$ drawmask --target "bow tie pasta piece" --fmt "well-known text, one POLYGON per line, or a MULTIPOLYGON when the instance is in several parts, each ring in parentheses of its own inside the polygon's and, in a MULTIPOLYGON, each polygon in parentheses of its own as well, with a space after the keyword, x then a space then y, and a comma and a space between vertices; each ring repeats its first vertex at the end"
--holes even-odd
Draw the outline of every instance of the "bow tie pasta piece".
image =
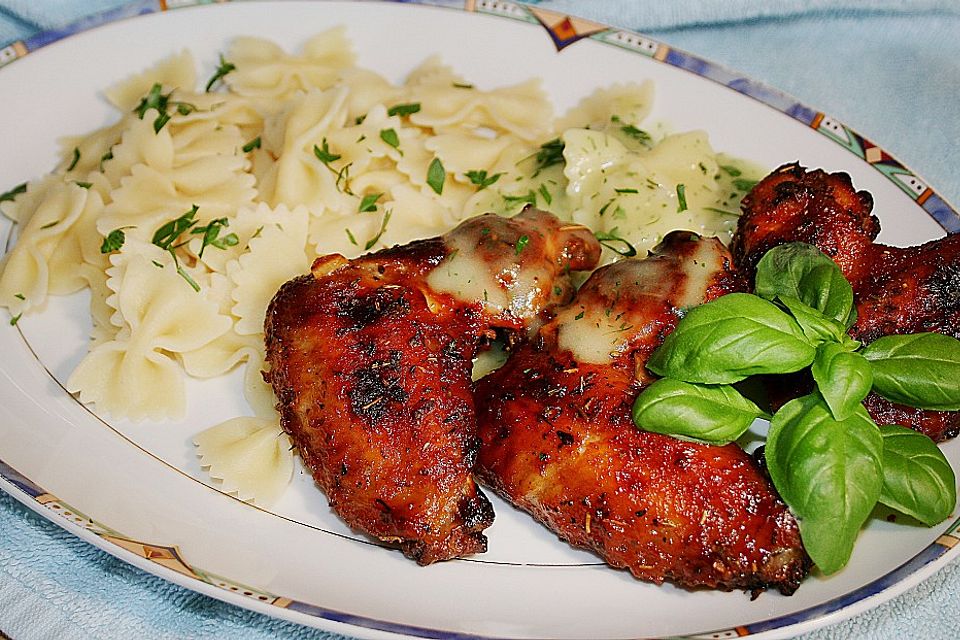
POLYGON ((83 264, 80 269, 81 276, 86 279, 90 292, 90 312, 92 323, 92 330, 88 349, 92 349, 96 346, 114 339, 121 329, 111 322, 116 309, 106 302, 114 293, 108 286, 108 277, 105 269, 87 264, 83 264))
POLYGON ((185 125, 199 121, 211 121, 224 126, 229 125, 236 126, 245 132, 258 131, 262 129, 264 117, 249 98, 230 93, 216 92, 193 92, 185 90, 177 91, 173 97, 187 105, 188 109, 186 113, 177 113, 170 121, 174 126, 185 125))
MULTIPOLYGON (((246 251, 251 240, 259 236, 266 227, 283 223, 289 215, 289 210, 284 206, 273 208, 265 203, 260 203, 253 206, 248 205, 239 208, 233 216, 226 216, 227 225, 220 230, 222 235, 234 234, 237 243, 218 247, 207 246, 204 250, 202 233, 193 234, 186 247, 192 256, 197 256, 197 261, 203 264, 211 271, 225 275, 227 271, 227 264, 246 251), (203 256, 199 255, 203 250, 203 256)), ((225 298, 231 300, 224 311, 228 312, 233 303, 228 291, 225 298)), ((224 286, 232 290, 232 282, 225 278, 224 286)))
POLYGON ((224 77, 231 91, 240 95, 252 97, 261 108, 274 111, 283 101, 292 97, 295 93, 315 88, 324 89, 334 86, 345 70, 354 66, 355 56, 342 28, 334 28, 313 37, 305 44, 301 55, 291 55, 286 53, 277 45, 267 40, 253 37, 243 37, 235 39, 229 49, 226 59, 236 66, 235 70, 224 77))
POLYGON ((121 180, 131 175, 135 166, 144 165, 163 172, 173 169, 175 149, 171 137, 171 128, 165 127, 159 131, 154 131, 151 118, 141 119, 133 117, 124 120, 125 126, 120 133, 119 141, 109 148, 110 159, 102 163, 102 172, 114 190, 121 186, 121 180))
POLYGON ((147 95, 154 84, 161 84, 164 93, 177 89, 192 90, 196 84, 196 70, 192 54, 185 50, 179 53, 164 59, 141 73, 132 76, 111 87, 104 92, 107 99, 122 112, 130 112, 138 105, 143 96, 147 95))
POLYGON ((259 186, 261 199, 275 206, 283 204, 292 207, 303 204, 316 216, 330 210, 346 213, 353 209, 354 199, 343 191, 347 165, 340 161, 339 155, 322 146, 327 133, 343 126, 346 116, 346 89, 338 88, 325 91, 311 91, 292 100, 283 111, 269 118, 265 124, 262 145, 278 159, 263 173, 259 186))
POLYGON ((313 256, 308 256, 305 249, 307 237, 308 213, 305 208, 299 207, 281 216, 284 221, 265 226, 258 237, 251 239, 248 250, 235 261, 227 265, 227 273, 234 283, 233 298, 236 303, 233 308, 233 314, 238 318, 235 327, 239 335, 258 335, 262 333, 266 308, 275 293, 284 282, 309 270, 313 256))
POLYGON ((557 129, 561 131, 572 128, 586 128, 594 130, 620 129, 627 128, 628 135, 637 135, 631 127, 638 129, 651 112, 654 99, 654 85, 650 80, 639 83, 619 84, 597 90, 579 102, 577 106, 566 112, 557 122, 557 129))
POLYGON ((352 122, 369 117, 369 113, 376 105, 392 105, 401 101, 402 89, 392 84, 381 75, 370 70, 359 68, 351 68, 341 71, 341 82, 349 88, 347 104, 348 121, 352 122))
POLYGON ((242 207, 252 205, 255 196, 254 177, 244 171, 245 159, 237 156, 213 156, 195 161, 179 168, 162 171, 141 164, 133 167, 131 175, 121 181, 121 186, 113 192, 113 200, 106 208, 97 225, 98 230, 105 235, 118 228, 128 228, 127 234, 149 241, 161 225, 191 209, 194 205, 198 206, 198 218, 204 225, 212 219, 228 216, 242 207))
POLYGON ((82 260, 82 252, 73 231, 79 219, 95 220, 104 207, 100 194, 71 182, 65 182, 57 175, 28 185, 27 192, 3 210, 11 217, 17 220, 21 227, 17 243, 3 258, 0 280, 0 304, 8 308, 14 315, 43 304, 49 293, 70 293, 83 287, 86 283, 78 274, 76 267, 82 260))
POLYGON ((411 123, 431 128, 439 133, 459 128, 469 130, 478 127, 487 127, 494 130, 513 134, 524 140, 531 141, 539 139, 549 133, 553 118, 552 106, 538 80, 531 80, 513 86, 484 91, 473 88, 459 88, 452 85, 440 86, 426 83, 411 90, 411 98, 422 106, 420 110, 410 116, 411 123))
POLYGON ((261 349, 259 336, 254 334, 240 335, 232 327, 231 329, 199 349, 182 353, 180 358, 185 370, 189 375, 199 378, 210 378, 225 374, 239 364, 246 361, 256 361, 258 353, 261 349))
POLYGON ((66 136, 59 141, 62 159, 59 165, 66 175, 74 179, 90 181, 90 175, 102 173, 113 155, 113 147, 119 142, 124 131, 129 125, 129 119, 125 117, 114 123, 101 128, 82 136, 66 136))
POLYGON ((490 175, 494 174, 493 168, 506 149, 517 141, 509 136, 490 137, 471 132, 455 132, 432 136, 425 142, 425 148, 441 160, 447 172, 462 182, 471 182, 465 177, 468 172, 485 171, 490 175))
POLYGON ((94 346, 68 379, 67 390, 78 394, 82 402, 95 404, 98 409, 117 416, 154 420, 182 417, 185 407, 184 377, 182 368, 175 358, 178 354, 195 350, 212 341, 230 329, 233 320, 218 313, 217 306, 192 289, 179 274, 172 256, 156 247, 132 243, 113 259, 112 276, 107 283, 115 293, 107 301, 116 311, 111 323, 122 323, 121 329, 113 340, 94 346))
POLYGON ((194 438, 201 467, 207 469, 211 478, 220 481, 222 490, 245 501, 252 501, 262 506, 271 506, 283 495, 292 477, 294 465, 294 456, 289 438, 279 427, 279 417, 267 418, 239 417, 224 422, 197 434, 194 438))
POLYGON ((404 82, 404 86, 407 91, 411 92, 419 88, 431 86, 438 87, 452 87, 458 84, 466 84, 462 76, 455 73, 451 67, 443 63, 442 58, 438 55, 432 55, 425 59, 412 71, 408 74, 404 82))

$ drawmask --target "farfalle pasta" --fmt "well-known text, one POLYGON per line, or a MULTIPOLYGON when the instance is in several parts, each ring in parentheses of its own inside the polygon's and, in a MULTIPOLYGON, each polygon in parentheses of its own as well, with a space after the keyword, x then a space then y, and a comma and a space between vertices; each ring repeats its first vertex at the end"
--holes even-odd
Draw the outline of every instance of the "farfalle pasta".
POLYGON ((263 319, 269 301, 282 282, 307 271, 317 256, 336 252, 348 257, 448 231, 466 217, 490 211, 507 216, 530 204, 592 227, 605 246, 605 262, 649 248, 671 229, 685 228, 729 238, 740 198, 761 172, 714 151, 702 132, 667 133, 664 126, 648 122, 655 95, 652 83, 626 83, 597 90, 559 118, 537 78, 507 86, 479 87, 435 57, 427 58, 398 83, 359 66, 343 28, 317 34, 294 53, 259 37, 238 38, 201 74, 190 51, 179 52, 104 91, 116 111, 115 121, 87 134, 64 139, 55 171, 5 194, 0 210, 16 224, 17 240, 2 262, 0 301, 15 322, 42 307, 49 296, 89 289, 92 327, 88 352, 67 381, 68 390, 103 414, 135 420, 177 419, 185 414, 189 380, 217 377, 245 366, 242 392, 254 417, 236 418, 221 426, 197 425, 202 464, 227 492, 265 504, 277 499, 290 476, 292 458, 278 429, 271 388, 264 382, 263 319))

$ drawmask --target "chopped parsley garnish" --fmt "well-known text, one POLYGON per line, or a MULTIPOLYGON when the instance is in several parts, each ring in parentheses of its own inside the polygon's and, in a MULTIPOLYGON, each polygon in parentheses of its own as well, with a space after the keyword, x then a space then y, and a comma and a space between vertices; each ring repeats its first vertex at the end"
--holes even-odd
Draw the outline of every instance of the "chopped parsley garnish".
POLYGON ((86 189, 90 189, 92 187, 92 183, 91 182, 79 181, 74 181, 74 185, 75 184, 79 187, 86 189))
POLYGON ((518 196, 502 195, 506 204, 512 206, 521 203, 525 203, 531 206, 536 206, 536 195, 532 189, 527 194, 518 196))
POLYGON ((439 195, 442 194, 444 184, 446 176, 445 170, 439 158, 434 158, 428 168, 426 180, 427 184, 431 187, 433 191, 439 195))
POLYGON ((731 165, 719 165, 719 168, 725 172, 732 177, 738 177, 743 174, 740 169, 735 166, 731 165))
POLYGON ((200 287, 198 283, 183 269, 179 262, 175 260, 176 270, 177 274, 181 276, 191 287, 196 292, 200 292, 200 287))
POLYGON ((313 149, 315 156, 325 165, 333 170, 330 166, 330 163, 341 158, 341 155, 332 153, 329 148, 329 146, 326 138, 323 138, 322 143, 322 148, 315 145, 313 149))
POLYGON ((9 201, 13 201, 19 195, 27 191, 27 183, 21 183, 8 191, 0 195, 0 202, 9 201))
POLYGON ((249 153, 255 149, 259 149, 262 145, 261 138, 262 137, 258 136, 252 140, 244 145, 242 149, 244 153, 249 153))
POLYGON ((389 116, 407 116, 419 112, 421 109, 421 103, 406 103, 404 104, 399 104, 389 108, 387 112, 389 116))
POLYGON ((392 147, 399 150, 400 141, 397 132, 392 128, 381 130, 379 134, 381 140, 392 147))
POLYGON ((100 253, 105 254, 121 249, 125 242, 125 234, 123 228, 118 228, 108 233, 105 237, 100 247, 100 253))
POLYGON ((636 140, 645 146, 651 146, 652 138, 649 133, 632 125, 626 125, 619 128, 623 133, 636 140))
POLYGON ((55 226, 60 223, 59 219, 46 223, 39 228, 43 230, 51 228, 55 226))
POLYGON ((556 138, 541 145, 535 155, 536 163, 536 170, 534 175, 536 175, 545 168, 564 162, 563 153, 565 146, 562 140, 556 138))
POLYGON ((518 238, 515 244, 515 252, 518 257, 529 243, 530 239, 527 235, 523 235, 518 238))
POLYGON ((195 226, 198 222, 195 218, 198 209, 198 205, 193 205, 191 209, 179 217, 169 221, 156 230, 152 238, 152 243, 161 248, 167 250, 172 250, 177 248, 183 244, 173 245, 183 233, 195 226))
POLYGON ((326 138, 322 138, 321 146, 314 145, 313 150, 315 156, 332 172, 336 174, 336 180, 335 185, 337 190, 352 195, 352 192, 349 185, 350 177, 350 168, 353 163, 349 163, 337 170, 332 167, 331 163, 341 158, 341 154, 336 154, 331 152, 326 138))
POLYGON ((358 213, 372 212, 377 210, 376 202, 384 193, 376 193, 374 194, 368 194, 363 197, 358 208, 358 213))
POLYGON ((685 184, 679 184, 676 186, 676 190, 678 202, 678 207, 677 211, 680 212, 686 211, 688 207, 685 194, 685 184))
POLYGON ((199 222, 194 218, 198 210, 198 205, 193 205, 191 210, 177 218, 167 222, 157 229, 152 238, 152 243, 159 247, 168 251, 173 259, 177 272, 195 291, 200 292, 200 287, 196 282, 182 267, 176 254, 175 249, 186 243, 175 244, 182 234, 195 226, 199 222))
MULTIPOLYGON (((173 93, 162 94, 162 85, 159 83, 154 83, 147 94, 133 111, 142 120, 150 109, 157 110, 158 114, 153 123, 154 130, 157 134, 172 117, 168 112, 168 108, 171 106, 170 97, 173 93)), ((195 106, 188 103, 180 102, 172 102, 176 107, 177 112, 182 115, 186 115, 197 109, 195 106)))
POLYGON ((454 82, 453 85, 454 88, 467 89, 473 89, 474 85, 470 84, 454 82))
POLYGON ((635 194, 639 193, 637 189, 633 188, 614 188, 615 192, 619 194, 635 194))
POLYGON ((16 326, 22 316, 22 312, 14 316, 12 316, 9 322, 10 326, 16 326))
POLYGON ((350 170, 352 166, 352 163, 348 163, 340 169, 337 173, 335 184, 337 190, 350 195, 354 195, 350 187, 350 170), (341 182, 343 185, 341 188, 341 182))
POLYGON ((209 93, 217 83, 221 81, 227 75, 236 69, 236 66, 232 63, 225 60, 221 53, 219 56, 219 65, 214 74, 205 86, 205 92, 209 93))
POLYGON ((631 257, 637 255, 637 250, 630 242, 618 235, 618 228, 614 227, 610 232, 597 231, 593 233, 601 245, 622 256, 627 257, 631 257))
POLYGON ((388 223, 392 214, 392 210, 386 210, 382 222, 381 226, 377 234, 365 243, 364 250, 366 251, 370 250, 381 238, 385 231, 388 223))
POLYGON ((740 178, 738 178, 732 181, 735 188, 741 191, 748 192, 752 190, 756 185, 759 181, 740 178))
POLYGON ((104 163, 109 160, 112 160, 114 157, 111 146, 101 157, 99 164, 99 169, 102 173, 104 169, 104 163))
POLYGON ((489 176, 487 170, 470 170, 464 174, 474 185, 478 186, 478 190, 481 190, 495 183, 504 173, 499 173, 489 176))
POLYGON ((344 229, 349 240, 354 246, 359 246, 358 243, 349 228, 344 229))
POLYGON ((574 319, 577 320, 582 320, 585 314, 585 311, 581 311, 580 313, 576 315, 574 319))
POLYGON ((25 297, 22 293, 17 293, 13 296, 22 301, 25 301, 26 298, 25 297))
POLYGON ((75 146, 72 153, 72 161, 66 169, 67 172, 71 171, 75 168, 79 161, 81 157, 80 150, 75 146))
POLYGON ((541 184, 538 190, 539 193, 543 198, 547 206, 548 205, 552 204, 552 197, 550 193, 545 184, 541 184))
POLYGON ((198 254, 198 258, 202 258, 204 251, 207 246, 212 246, 224 250, 228 247, 238 245, 239 239, 235 233, 230 233, 221 237, 220 234, 223 228, 229 226, 229 221, 225 216, 211 221, 205 226, 201 227, 197 227, 190 230, 190 234, 203 234, 201 249, 198 254))
POLYGON ((142 98, 140 102, 134 111, 140 119, 143 119, 147 111, 153 109, 161 113, 165 113, 170 94, 162 94, 162 85, 158 83, 154 83, 146 96, 142 98))

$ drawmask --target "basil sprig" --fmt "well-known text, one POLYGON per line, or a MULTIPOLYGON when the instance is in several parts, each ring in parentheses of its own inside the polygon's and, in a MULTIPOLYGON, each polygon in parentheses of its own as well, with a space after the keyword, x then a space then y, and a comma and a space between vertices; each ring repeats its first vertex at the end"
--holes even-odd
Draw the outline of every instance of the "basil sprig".
POLYGON ((856 317, 853 311, 853 294, 852 287, 834 262, 814 246, 804 243, 789 243, 775 248, 767 252, 758 263, 755 281, 755 291, 757 295, 770 300, 787 296, 794 298, 819 311, 828 318, 841 322, 847 327, 852 326, 856 317))
POLYGON ((662 377, 638 396, 632 412, 638 428, 719 446, 739 438, 763 411, 731 386, 753 375, 794 373, 808 368, 817 388, 809 395, 790 401, 772 416, 764 454, 773 484, 798 520, 806 551, 825 574, 833 573, 846 565, 860 529, 878 501, 931 526, 945 519, 956 505, 955 477, 949 463, 930 438, 901 427, 877 427, 861 403, 871 390, 894 402, 924 409, 960 411, 960 341, 938 333, 885 336, 864 347, 846 333, 856 318, 852 288, 835 262, 811 245, 793 243, 771 249, 758 263, 754 295, 734 293, 691 309, 647 362, 647 369, 662 377))
POLYGON ((924 409, 946 411, 960 410, 960 341, 938 333, 919 333, 910 335, 894 335, 882 337, 865 347, 861 353, 871 363, 874 374, 874 388, 878 394, 894 402, 924 409))
POLYGON ((805 338, 797 322, 771 302, 749 294, 733 293, 692 309, 647 362, 647 369, 658 375, 702 384, 728 384, 737 382, 755 374, 784 373, 802 370, 813 361, 817 349, 805 338))
POLYGON ((929 526, 933 526, 947 518, 953 510, 956 503, 956 480, 953 470, 940 449, 927 437, 913 430, 897 425, 882 425, 879 430, 883 440, 883 484, 879 498, 880 502, 901 512, 909 515, 929 526))
POLYGON ((713 444, 724 444, 737 438, 749 428, 755 419, 765 414, 760 408, 729 385, 697 385, 669 378, 663 378, 654 382, 649 388, 651 392, 642 395, 633 406, 633 418, 636 424, 642 424, 645 430, 713 444), (674 426, 679 419, 691 429, 683 434, 677 434, 674 426))
POLYGON ((844 420, 836 420, 821 396, 813 394, 790 401, 777 412, 771 421, 765 451, 767 466, 773 483, 798 519, 802 539, 807 552, 825 574, 833 573, 845 565, 852 551, 858 532, 879 499, 882 483, 882 465, 883 441, 879 431, 864 408, 860 406, 844 420))

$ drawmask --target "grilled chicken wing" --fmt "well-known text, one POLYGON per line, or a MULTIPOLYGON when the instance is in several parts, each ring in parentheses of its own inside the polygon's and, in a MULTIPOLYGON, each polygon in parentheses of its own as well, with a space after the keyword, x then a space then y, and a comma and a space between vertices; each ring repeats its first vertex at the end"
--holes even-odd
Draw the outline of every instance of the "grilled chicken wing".
POLYGON ((685 587, 761 590, 771 586, 792 594, 809 566, 796 523, 752 459, 737 445, 707 446, 639 430, 631 421, 631 405, 648 380, 644 365, 687 308, 736 289, 730 256, 717 239, 704 240, 688 232, 673 232, 651 258, 621 261, 597 270, 581 288, 575 300, 495 372, 477 383, 478 426, 481 443, 477 472, 481 480, 574 546, 592 549, 611 565, 629 569, 636 577, 659 583, 667 579, 685 587))
MULTIPOLYGON (((849 334, 866 344, 884 335, 934 331, 960 338, 960 235, 950 235, 918 246, 903 248, 874 243, 880 228, 879 221, 871 213, 873 201, 869 193, 855 190, 849 176, 843 173, 828 174, 820 170, 807 171, 795 163, 781 167, 761 181, 743 201, 743 212, 732 245, 735 263, 751 281, 757 262, 767 250, 780 244, 797 241, 811 243, 835 260, 853 287, 856 299, 857 319, 849 334)), ((864 403, 872 417, 880 424, 894 423, 914 428, 938 441, 960 434, 960 412, 925 411, 894 404, 871 393, 864 403)))
POLYGON ((373 253, 350 261, 338 255, 317 258, 310 273, 283 284, 268 309, 265 328, 268 363, 284 430, 290 434, 302 458, 335 510, 351 527, 398 546, 408 556, 423 564, 484 551, 487 543, 482 531, 493 522, 492 507, 470 477, 477 450, 471 382, 472 359, 495 328, 520 332, 539 323, 545 310, 572 297, 569 271, 594 268, 601 249, 592 234, 581 226, 564 226, 550 214, 530 208, 511 220, 490 214, 468 220, 447 235, 373 253))

